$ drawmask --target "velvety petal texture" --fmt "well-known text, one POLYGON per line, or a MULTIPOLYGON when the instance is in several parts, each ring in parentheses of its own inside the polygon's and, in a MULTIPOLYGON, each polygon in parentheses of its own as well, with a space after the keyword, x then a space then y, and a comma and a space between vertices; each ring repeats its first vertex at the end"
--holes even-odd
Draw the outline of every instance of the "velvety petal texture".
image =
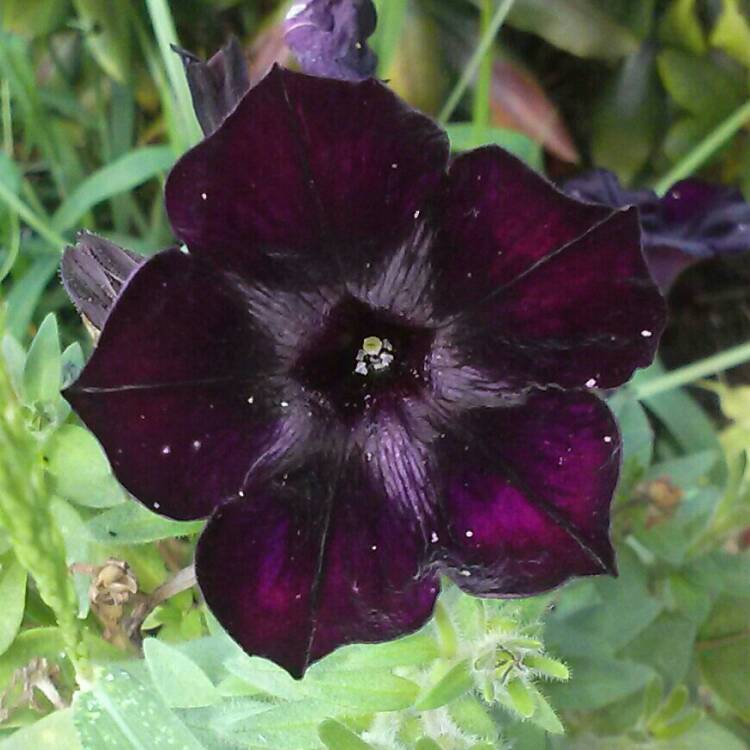
POLYGON ((193 519, 206 516, 225 499, 236 496, 251 469, 272 446, 279 431, 280 408, 270 402, 269 391, 273 386, 273 354, 265 338, 252 327, 241 292, 235 288, 231 279, 178 250, 168 250, 152 258, 127 282, 127 292, 119 297, 92 356, 80 378, 64 392, 67 399, 102 443, 118 478, 129 491, 150 508, 175 519, 193 519))
MULTIPOLYGON (((274 69, 228 113, 216 114, 217 129, 179 161, 166 182, 167 212, 183 248, 160 253, 126 277, 87 367, 64 395, 100 440, 120 481, 143 504, 175 519, 209 517, 196 551, 197 581, 211 610, 246 652, 272 658, 295 676, 343 643, 383 641, 418 629, 430 616, 443 572, 467 590, 485 596, 525 596, 559 585, 570 577, 614 571, 614 556, 609 540, 609 506, 619 470, 619 436, 609 409, 590 389, 617 386, 652 358, 664 321, 664 304, 643 260, 637 212, 575 201, 499 148, 489 147, 460 156, 449 166, 447 137, 434 122, 410 108, 374 79, 350 83, 274 69)), ((306 3, 293 18, 323 19, 345 3, 306 3)), ((209 65, 193 70, 207 86, 215 79, 209 65)))
POLYGON ((249 653, 263 655, 283 665, 294 676, 300 677, 310 663, 345 643, 383 641, 418 629, 430 616, 439 587, 435 574, 423 569, 425 543, 413 515, 389 502, 383 487, 374 482, 360 456, 341 469, 318 458, 275 485, 249 493, 246 499, 225 505, 213 515, 197 546, 196 573, 206 600, 226 629, 249 653))
POLYGON ((285 41, 296 57, 303 71, 309 74, 344 80, 361 80, 374 75, 377 64, 377 57, 367 44, 367 40, 375 31, 377 20, 376 10, 372 0, 303 0, 292 5, 287 15, 284 28, 285 41))
POLYGON ((571 576, 614 572, 614 554, 608 538, 609 506, 619 472, 619 434, 609 408, 589 393, 533 392, 524 404, 515 408, 476 411, 469 414, 436 446, 444 484, 442 498, 445 526, 440 539, 452 576, 463 589, 481 595, 527 595, 555 587, 571 576))
POLYGON ((582 236, 611 215, 612 210, 605 207, 587 204, 570 199, 511 154, 498 147, 490 146, 460 155, 452 163, 440 204, 441 244, 439 251, 441 292, 438 297, 446 312, 461 311, 530 270, 536 264, 582 236))
POLYGON ((231 37, 228 43, 206 62, 186 50, 173 46, 174 51, 182 58, 195 112, 204 134, 209 135, 215 131, 227 116, 235 107, 250 87, 249 71, 242 48, 236 37, 231 37))
POLYGON ((562 189, 575 198, 616 207, 637 206, 640 214, 645 255, 652 274, 662 290, 667 290, 681 271, 699 259, 720 255, 750 251, 750 207, 738 189, 709 183, 693 178, 678 182, 660 199, 651 189, 631 190, 623 188, 614 174, 605 170, 595 170, 567 181, 562 189))
POLYGON ((344 264, 361 266, 376 259, 409 225, 439 184, 448 158, 448 142, 444 133, 426 117, 409 108, 383 85, 371 79, 358 83, 335 81, 297 74, 276 66, 259 85, 252 89, 220 129, 180 159, 169 176, 166 188, 166 205, 175 233, 192 251, 225 267, 253 268, 262 262, 259 256, 289 258, 334 277, 344 264))
POLYGON ((557 384, 566 387, 613 387, 626 382, 635 369, 652 361, 665 319, 664 301, 653 283, 641 250, 640 229, 636 209, 618 211, 570 200, 512 156, 495 147, 477 150, 455 160, 450 173, 440 260, 444 293, 438 297, 447 308, 461 310, 460 329, 473 364, 511 383, 557 384))
POLYGON ((95 329, 101 330, 112 306, 123 286, 146 259, 107 240, 89 232, 82 232, 78 235, 76 244, 67 248, 63 254, 60 270, 62 282, 66 291, 78 310, 95 329))

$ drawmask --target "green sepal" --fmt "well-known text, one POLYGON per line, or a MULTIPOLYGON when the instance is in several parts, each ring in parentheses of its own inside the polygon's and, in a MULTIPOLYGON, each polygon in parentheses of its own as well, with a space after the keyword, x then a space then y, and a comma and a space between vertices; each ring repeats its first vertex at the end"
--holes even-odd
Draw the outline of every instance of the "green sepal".
POLYGON ((374 748, 345 726, 339 722, 332 719, 327 719, 321 723, 318 729, 318 735, 325 746, 330 750, 374 750, 374 748))
POLYGON ((441 707, 463 695, 475 685, 469 659, 465 659, 454 666, 445 673, 432 687, 428 688, 416 702, 415 707, 419 710, 429 710, 441 707))

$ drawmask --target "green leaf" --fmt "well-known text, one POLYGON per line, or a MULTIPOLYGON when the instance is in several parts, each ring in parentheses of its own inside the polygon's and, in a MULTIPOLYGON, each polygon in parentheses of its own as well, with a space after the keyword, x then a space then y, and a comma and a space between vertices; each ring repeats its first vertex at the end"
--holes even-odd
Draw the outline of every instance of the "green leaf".
POLYGON ((322 718, 335 715, 335 708, 329 702, 306 699, 302 701, 273 705, 265 710, 254 712, 245 719, 233 721, 219 720, 211 724, 228 738, 234 740, 234 747, 249 748, 303 748, 312 750, 319 747, 318 728, 322 718))
POLYGON ((18 633, 24 614, 26 591, 27 573, 11 552, 2 557, 0 572, 0 601, 2 605, 0 612, 0 654, 4 653, 10 646, 18 633))
POLYGON ((737 60, 746 67, 750 67, 750 25, 747 18, 741 11, 738 0, 723 0, 722 11, 718 18, 710 37, 711 45, 720 49, 737 60))
POLYGON ((701 23, 697 13, 696 0, 672 0, 667 10, 662 17, 659 30, 660 39, 665 46, 677 47, 698 55, 704 54, 706 50, 706 43, 701 23))
POLYGON ((18 730, 8 738, 0 742, 0 750, 55 750, 82 750, 78 735, 73 720, 73 710, 69 708, 63 710, 55 711, 27 726, 18 730))
POLYGON ((551 44, 576 56, 609 59, 616 59, 635 52, 639 45, 638 39, 625 27, 619 24, 597 5, 589 0, 556 0, 553 4, 547 0, 517 0, 508 18, 508 23, 524 31, 536 34, 551 44))
POLYGON ((633 466, 642 471, 648 468, 652 460, 654 441, 654 434, 645 411, 638 401, 628 397, 623 391, 610 398, 608 402, 616 417, 619 424, 622 437, 623 455, 622 461, 625 467, 633 466))
POLYGON ((173 747, 182 750, 204 750, 186 727, 158 696, 121 669, 114 669, 105 673, 93 686, 91 691, 78 694, 74 702, 74 720, 79 733, 83 750, 149 750, 173 747))
POLYGON ((680 713, 686 705, 689 699, 689 691, 685 685, 678 685, 672 692, 667 699, 649 719, 649 727, 661 723, 666 723, 670 721, 680 713))
POLYGON ((26 353, 24 349, 15 337, 6 333, 0 341, 1 345, 0 350, 6 369, 15 393, 20 396, 23 386, 23 374, 26 358, 26 353))
POLYGON ((415 744, 414 750, 443 750, 432 738, 423 737, 415 744))
POLYGON ((541 692, 533 686, 529 686, 529 690, 533 694, 536 704, 534 713, 529 720, 549 733, 560 735, 564 734, 565 730, 563 725, 554 710, 541 692))
POLYGON ((742 103, 744 96, 743 86, 737 79, 707 58, 678 50, 665 50, 658 55, 657 63, 663 84, 673 99, 685 110, 696 116, 702 116, 709 113, 714 121, 718 122, 728 115, 742 103))
POLYGON ((522 717, 526 719, 530 718, 533 714, 535 710, 535 704, 533 696, 524 681, 519 678, 514 678, 509 681, 506 686, 509 702, 513 709, 522 717))
POLYGON ((175 158, 173 150, 167 146, 147 146, 133 150, 98 170, 83 181, 62 204, 52 217, 52 227, 58 231, 64 231, 76 225, 85 213, 99 202, 130 190, 157 175, 168 171, 174 163, 175 158))
POLYGON ((438 679, 436 683, 430 687, 426 688, 415 704, 416 708, 420 711, 434 709, 447 704, 463 695, 474 686, 474 682, 469 659, 465 659, 454 666, 438 679))
POLYGON ((445 127, 450 139, 452 151, 457 152, 471 150, 489 144, 498 145, 512 153, 535 170, 541 171, 543 164, 541 147, 524 134, 512 130, 495 127, 489 127, 478 128, 474 123, 467 122, 463 123, 451 123, 445 127))
POLYGON ((98 0, 73 0, 79 15, 81 24, 85 30, 85 39, 94 58, 108 75, 122 83, 126 82, 130 74, 130 51, 131 34, 127 0, 109 0, 105 5, 98 0))
POLYGON ((291 701, 304 699, 305 695, 300 682, 293 679, 285 670, 268 660, 257 657, 248 657, 244 655, 229 659, 226 663, 226 667, 229 672, 259 691, 273 697, 291 701))
POLYGON ((66 388, 77 378, 84 366, 85 360, 82 347, 79 342, 74 342, 67 347, 62 353, 62 389, 66 388))
POLYGON ((671 690, 683 681, 688 671, 693 652, 693 647, 697 630, 695 623, 675 613, 663 613, 618 655, 651 667, 662 677, 667 690, 671 690))
POLYGON ((750 599, 733 599, 723 595, 717 602, 708 620, 701 629, 698 644, 698 660, 703 676, 709 685, 742 720, 750 722, 750 682, 747 677, 750 672, 750 599))
POLYGON ((437 659, 439 655, 438 645, 432 636, 420 633, 385 643, 377 644, 355 644, 340 648, 313 667, 314 672, 319 673, 330 671, 347 671, 375 669, 387 669, 404 666, 417 666, 427 664, 437 659))
POLYGON ((24 395, 27 403, 51 403, 57 401, 60 397, 59 392, 62 378, 61 351, 56 317, 51 312, 45 318, 32 342, 25 365, 24 374, 24 395))
POLYGON ((67 424, 58 429, 51 438, 48 457, 48 469, 55 481, 55 491, 65 498, 80 505, 95 508, 106 508, 121 504, 125 498, 124 492, 113 476, 109 462, 96 438, 87 430, 77 425, 67 424))
POLYGON ((146 664, 156 687, 162 697, 169 706, 179 708, 190 708, 211 705, 219 701, 222 697, 204 672, 190 659, 175 648, 154 638, 147 638, 143 644, 146 664))
POLYGON ((597 165, 612 170, 626 183, 631 182, 648 162, 660 134, 664 117, 663 97, 654 63, 655 56, 651 46, 645 45, 640 51, 626 58, 611 83, 597 103, 594 112, 591 146, 593 160, 597 165))
POLYGON ((330 671, 317 672, 312 668, 301 683, 304 693, 310 697, 327 701, 363 713, 379 711, 394 711, 408 708, 413 705, 419 691, 418 686, 413 682, 402 677, 397 676, 386 670, 330 671))
MULTIPOLYGON (((625 546, 619 552, 620 577, 616 578, 602 578, 595 581, 594 585, 601 598, 601 603, 575 610, 567 615, 554 613, 548 617, 545 633, 545 641, 549 650, 566 658, 576 656, 586 657, 592 654, 612 655, 631 641, 655 620, 664 606, 649 591, 646 573, 633 552, 625 546)), ((573 669, 574 680, 576 675, 573 669)))
POLYGON ((25 37, 38 37, 46 35, 57 29, 64 20, 67 10, 66 3, 59 0, 36 0, 32 4, 25 0, 4 0, 2 8, 2 28, 6 30, 25 37))
MULTIPOLYGON (((92 559, 92 541, 85 523, 78 512, 70 503, 59 497, 53 497, 50 503, 50 509, 56 524, 64 538, 67 565, 92 559)), ((73 584, 78 597, 78 610, 79 618, 84 619, 90 610, 89 590, 91 582, 91 577, 81 572, 74 572, 73 577, 73 584)))
POLYGON ((329 750, 374 750, 370 744, 364 741, 342 724, 332 719, 329 719, 321 723, 318 732, 321 740, 329 750))
POLYGON ((677 162, 683 159, 703 141, 715 127, 716 123, 710 113, 704 113, 698 117, 691 115, 679 117, 674 121, 668 130, 662 145, 663 152, 670 161, 677 162))
MULTIPOLYGON (((685 389, 674 389, 643 400, 644 405, 658 417, 685 453, 693 453, 705 450, 721 450, 714 426, 712 422, 685 389)), ((647 382, 652 378, 666 374, 663 366, 658 361, 636 376, 639 382, 647 382)))
POLYGON ((88 525, 90 533, 95 540, 105 543, 128 544, 140 544, 178 536, 188 536, 202 531, 205 521, 176 521, 158 515, 150 511, 135 501, 129 501, 104 511, 92 519, 88 525))
POLYGON ((565 664, 557 660, 541 654, 530 654, 524 658, 523 662, 525 666, 534 670, 545 676, 564 681, 569 679, 569 671, 565 664))
POLYGON ((451 717, 456 724, 465 734, 489 740, 498 740, 498 729, 494 720, 482 702, 472 695, 467 695, 449 703, 447 709, 451 717))
POLYGON ((22 342, 26 339, 27 329, 43 291, 58 268, 59 258, 55 256, 36 259, 22 277, 15 281, 6 299, 7 306, 6 331, 22 342))
POLYGON ((672 739, 668 742, 660 742, 657 747, 667 750, 747 750, 747 744, 726 728, 708 718, 704 718, 691 729, 680 736, 672 739))
POLYGON ((654 671, 645 666, 627 661, 602 657, 571 657, 570 664, 572 679, 564 684, 551 683, 544 687, 556 708, 562 710, 594 710, 605 706, 644 688, 654 676, 654 671))
POLYGON ((686 490, 690 490, 701 483, 705 483, 711 470, 716 464, 721 455, 720 451, 712 449, 692 453, 688 455, 655 464, 650 468, 645 478, 648 481, 667 477, 674 483, 686 490))
POLYGON ((712 604, 712 593, 687 576, 684 571, 670 573, 667 578, 668 586, 667 592, 671 599, 671 604, 682 614, 697 625, 703 624, 710 611, 712 604))

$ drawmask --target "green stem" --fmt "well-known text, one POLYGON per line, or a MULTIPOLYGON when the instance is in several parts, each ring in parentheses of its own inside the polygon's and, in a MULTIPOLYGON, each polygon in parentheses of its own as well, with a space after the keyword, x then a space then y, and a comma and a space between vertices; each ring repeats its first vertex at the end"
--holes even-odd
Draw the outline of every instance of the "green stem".
POLYGON ((701 379, 740 365, 750 360, 750 342, 726 350, 716 355, 712 356, 641 383, 635 382, 627 387, 636 399, 641 400, 693 383, 701 379))
POLYGON ((513 6, 515 0, 503 0, 499 5, 481 39, 439 115, 438 120, 442 123, 446 123, 450 118, 464 93, 479 69, 485 55, 490 48, 505 19, 513 6))
POLYGON ((0 181, 0 200, 8 206, 10 210, 16 213, 20 218, 23 221, 60 252, 68 243, 62 236, 50 228, 35 214, 4 184, 0 181))
MULTIPOLYGON (((493 54, 492 46, 490 45, 481 60, 474 93, 473 108, 473 118, 474 128, 478 131, 484 130, 489 125, 490 113, 490 93, 492 78, 493 54)), ((492 0, 480 0, 480 40, 487 33, 491 23, 493 6, 492 0)))
POLYGON ((723 145, 737 133, 750 119, 750 100, 741 106, 721 123, 681 160, 664 176, 653 185, 654 190, 661 195, 667 192, 672 185, 680 180, 690 176, 700 167, 723 145))

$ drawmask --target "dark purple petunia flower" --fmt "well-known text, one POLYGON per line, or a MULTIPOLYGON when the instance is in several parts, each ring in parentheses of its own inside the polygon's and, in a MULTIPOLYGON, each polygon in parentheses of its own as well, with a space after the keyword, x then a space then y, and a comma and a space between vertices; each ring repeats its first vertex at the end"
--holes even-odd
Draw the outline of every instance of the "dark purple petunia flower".
POLYGON ((564 191, 575 198, 615 207, 638 206, 641 221, 645 256, 653 276, 663 291, 667 291, 681 271, 698 260, 719 255, 750 251, 750 207, 738 189, 709 183, 693 178, 677 182, 661 199, 651 189, 631 190, 622 187, 616 175, 600 168, 569 180, 563 186, 564 191))
POLYGON ((285 23, 285 41, 298 60, 303 70, 309 74, 345 80, 361 80, 373 75, 377 64, 377 58, 367 44, 367 39, 375 32, 377 17, 372 0, 307 0, 294 4, 287 15, 285 23))
POLYGON ((271 658, 299 677, 308 665, 344 643, 383 641, 417 629, 430 617, 443 572, 465 590, 485 596, 524 596, 557 586, 572 576, 614 571, 614 557, 608 536, 610 500, 618 477, 620 440, 613 416, 591 389, 618 386, 651 360, 664 323, 664 303, 642 258, 637 212, 581 203, 567 197, 499 147, 482 148, 448 162, 448 139, 433 121, 411 109, 375 79, 356 83, 317 78, 276 68, 240 102, 217 131, 179 160, 166 183, 166 207, 175 232, 188 251, 167 250, 150 259, 128 281, 109 316, 91 360, 65 396, 102 443, 122 484, 145 505, 174 519, 209 518, 196 552, 197 580, 212 612, 247 652, 271 658))

